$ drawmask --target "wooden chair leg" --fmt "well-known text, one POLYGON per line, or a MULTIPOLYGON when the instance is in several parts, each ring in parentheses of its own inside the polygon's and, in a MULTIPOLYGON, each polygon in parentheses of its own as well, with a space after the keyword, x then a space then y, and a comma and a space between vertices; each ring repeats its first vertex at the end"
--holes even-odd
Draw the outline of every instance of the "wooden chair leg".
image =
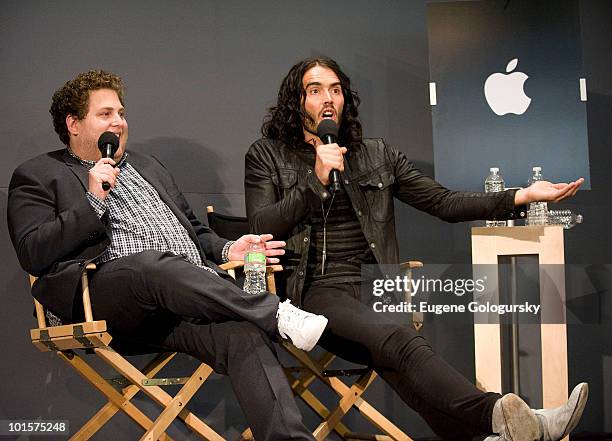
MULTIPOLYGON (((78 439, 88 439, 92 436, 120 410, 113 402, 109 401, 106 405, 101 408, 93 417, 84 424, 74 436, 78 439)), ((176 353, 161 353, 148 363, 143 370, 144 375, 150 378, 154 376, 165 366, 172 360, 176 353)), ((128 400, 132 399, 141 389, 133 384, 124 388, 122 391, 123 396, 128 400)))
MULTIPOLYGON (((369 371, 358 379, 346 392, 341 395, 341 399, 338 405, 324 420, 315 430, 314 434, 317 439, 325 439, 340 421, 350 410, 376 376, 375 371, 369 371)), ((339 380, 338 380, 340 383, 345 384, 339 380)))
MULTIPOLYGON (((116 390, 80 357, 73 352, 58 352, 59 356, 70 365, 84 378, 100 391, 107 399, 124 412, 138 424, 146 430, 153 426, 153 421, 149 418, 132 403, 116 390)), ((94 421, 89 427, 88 431, 79 431, 70 440, 86 440, 102 426, 107 421, 94 421)), ((160 438, 166 441, 172 440, 165 434, 160 438)))
MULTIPOLYGON (((296 377, 293 376, 290 368, 285 368, 284 370, 294 394, 300 398, 313 411, 324 421, 328 418, 331 412, 308 388, 317 376, 305 366, 302 373, 296 377)), ((331 353, 327 352, 319 359, 314 363, 321 368, 320 371, 327 368, 336 357, 331 353)), ((342 422, 338 422, 332 429, 343 439, 346 439, 346 434, 351 432, 342 422)), ((315 436, 316 440, 321 440, 321 434, 319 437, 315 436)))
POLYGON ((241 435, 238 439, 237 441, 254 441, 254 437, 252 432, 250 428, 248 428, 244 430, 241 435))
MULTIPOLYGON (((412 441, 412 439, 390 421, 360 396, 359 396, 352 405, 356 407, 363 416, 379 429, 395 440, 408 441, 412 441)), ((331 379, 328 384, 342 397, 349 397, 351 393, 351 389, 345 384, 337 378, 331 379)))
POLYGON ((315 431, 315 437, 319 440, 323 439, 328 436, 333 428, 333 423, 337 423, 352 406, 356 407, 362 415, 379 429, 387 434, 395 440, 412 441, 412 439, 385 417, 366 401, 361 398, 361 394, 365 388, 375 377, 374 371, 372 371, 373 376, 367 375, 364 376, 354 384, 355 388, 353 389, 337 378, 333 377, 326 378, 322 374, 322 367, 302 351, 287 343, 283 343, 282 346, 307 368, 341 397, 340 405, 332 411, 332 415, 328 416, 328 420, 323 422, 315 431), (358 393, 354 400, 352 394, 358 393), (352 404, 347 407, 348 403, 352 404), (361 392, 358 391, 363 388, 361 392))
POLYGON ((414 441, 406 434, 380 413, 366 401, 360 398, 356 401, 355 406, 363 416, 382 431, 388 434, 393 440, 404 441, 414 441))
MULTIPOLYGON (((293 378, 293 382, 290 381, 291 386, 295 394, 314 412, 323 420, 327 419, 331 412, 307 387, 303 387, 303 383, 300 383, 300 379, 293 378)), ((346 434, 351 432, 342 422, 340 422, 334 426, 333 429, 342 439, 346 439, 346 434)), ((322 440, 321 435, 318 436, 313 434, 318 441, 322 440)), ((288 376, 292 374, 287 370, 286 373, 288 376)), ((314 375, 310 374, 309 378, 315 377, 314 375)))
MULTIPOLYGON (((114 368, 122 375, 127 378, 133 383, 137 385, 141 385, 143 380, 147 378, 141 372, 129 363, 113 350, 109 348, 96 348, 95 351, 101 358, 114 368)), ((188 427, 203 438, 212 441, 225 441, 220 435, 198 418, 186 409, 183 402, 177 400, 176 404, 181 403, 180 410, 178 417, 185 422, 188 427)), ((144 386, 140 389, 148 396, 163 407, 167 407, 173 399, 170 395, 158 386, 144 386)), ((202 383, 212 372, 212 368, 202 363, 201 370, 202 383)))
POLYGON ((145 433, 140 441, 156 441, 178 415, 184 408, 212 372, 212 369, 207 365, 202 363, 170 402, 166 406, 156 420, 152 428, 145 433))

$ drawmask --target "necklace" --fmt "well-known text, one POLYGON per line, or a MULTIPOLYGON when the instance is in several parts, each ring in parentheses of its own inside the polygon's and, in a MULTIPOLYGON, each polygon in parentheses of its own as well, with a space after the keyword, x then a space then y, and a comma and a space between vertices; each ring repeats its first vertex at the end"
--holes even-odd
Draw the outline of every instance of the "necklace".
POLYGON ((321 275, 324 275, 326 259, 326 227, 327 219, 332 207, 336 193, 334 191, 326 214, 322 200, 321 202, 321 206, 323 218, 323 245, 322 256, 321 275))

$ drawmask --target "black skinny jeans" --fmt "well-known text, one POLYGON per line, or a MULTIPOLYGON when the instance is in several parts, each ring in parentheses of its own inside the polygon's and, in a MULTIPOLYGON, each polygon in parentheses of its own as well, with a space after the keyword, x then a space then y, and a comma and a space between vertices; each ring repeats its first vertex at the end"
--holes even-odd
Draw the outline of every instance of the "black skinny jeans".
POLYGON ((491 417, 494 404, 502 396, 494 393, 485 393, 480 390, 433 352, 427 341, 410 326, 397 324, 383 314, 374 312, 371 307, 360 302, 360 284, 331 284, 310 287, 305 293, 303 304, 305 310, 326 316, 330 321, 319 343, 325 349, 349 361, 370 366, 398 393, 402 400, 423 417, 437 435, 446 440, 471 440, 475 437, 491 433, 491 417))

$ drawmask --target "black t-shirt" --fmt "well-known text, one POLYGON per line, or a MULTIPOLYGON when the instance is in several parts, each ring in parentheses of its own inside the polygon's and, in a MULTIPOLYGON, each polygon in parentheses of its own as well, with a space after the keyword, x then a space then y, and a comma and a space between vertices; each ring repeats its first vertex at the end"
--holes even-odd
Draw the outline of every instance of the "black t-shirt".
POLYGON ((362 231, 357 217, 345 190, 341 188, 319 208, 312 210, 310 220, 311 228, 311 238, 305 284, 305 286, 332 283, 361 282, 361 265, 374 263, 374 257, 362 231), (326 226, 325 236, 327 255, 323 275, 322 268, 324 237, 324 222, 326 226), (326 224, 323 218, 327 217, 326 224))

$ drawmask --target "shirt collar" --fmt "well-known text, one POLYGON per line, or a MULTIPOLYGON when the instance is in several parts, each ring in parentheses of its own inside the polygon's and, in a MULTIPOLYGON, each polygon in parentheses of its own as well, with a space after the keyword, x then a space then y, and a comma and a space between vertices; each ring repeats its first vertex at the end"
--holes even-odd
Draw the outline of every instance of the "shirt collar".
MULTIPOLYGON (((76 155, 68 145, 67 150, 68 154, 75 159, 82 165, 89 169, 93 168, 93 167, 96 163, 96 161, 88 160, 83 159, 76 155)), ((116 167, 120 167, 120 168, 126 163, 128 155, 125 151, 122 156, 118 162, 116 163, 116 167)))

